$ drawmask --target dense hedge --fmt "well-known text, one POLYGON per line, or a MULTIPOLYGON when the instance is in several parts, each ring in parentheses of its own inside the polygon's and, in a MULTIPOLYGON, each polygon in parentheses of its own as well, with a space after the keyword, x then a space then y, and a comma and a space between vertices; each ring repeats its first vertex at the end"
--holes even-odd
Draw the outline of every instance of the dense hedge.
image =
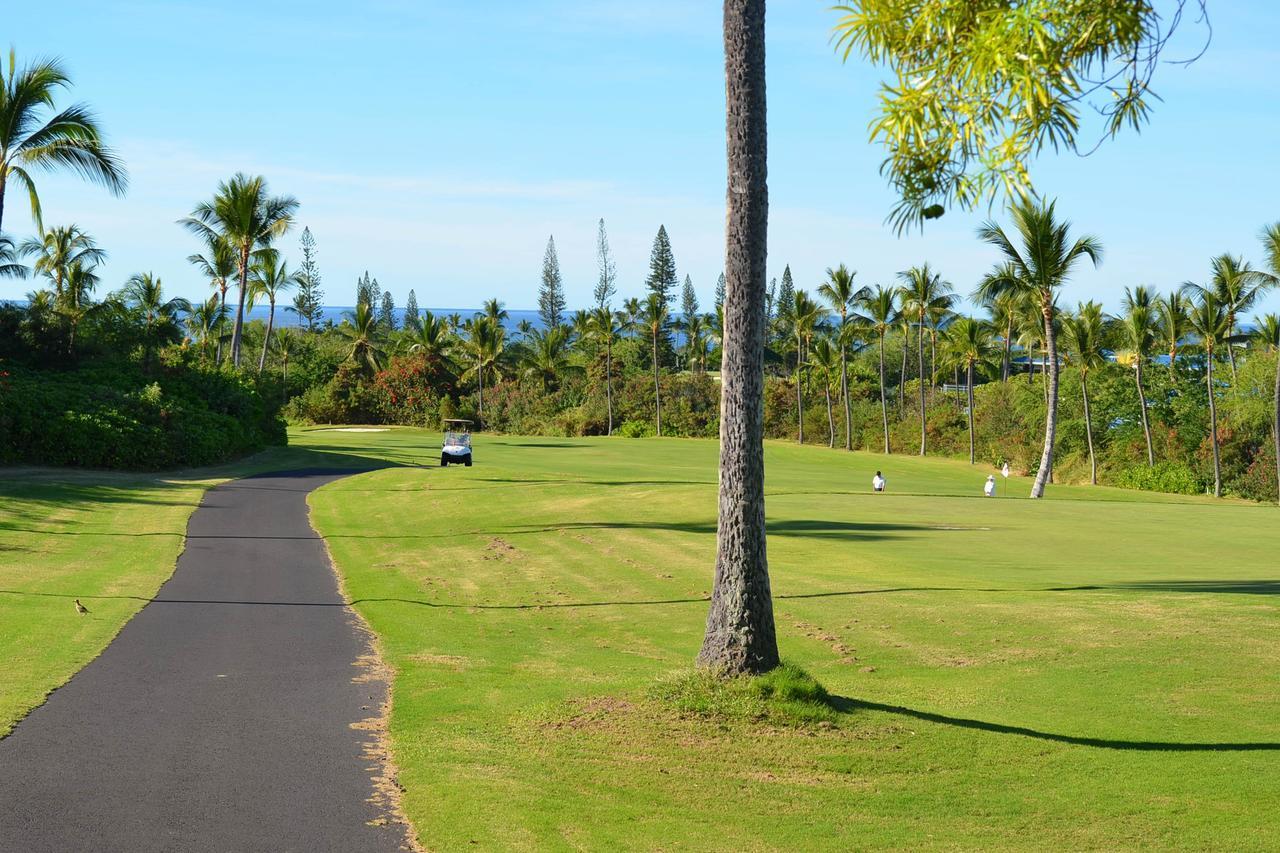
POLYGON ((11 365, 0 374, 0 462, 137 470, 152 470, 215 463, 286 441, 285 423, 248 381, 225 373, 183 365, 170 365, 149 376, 135 365, 123 363, 106 367, 88 367, 67 371, 39 370, 11 365))

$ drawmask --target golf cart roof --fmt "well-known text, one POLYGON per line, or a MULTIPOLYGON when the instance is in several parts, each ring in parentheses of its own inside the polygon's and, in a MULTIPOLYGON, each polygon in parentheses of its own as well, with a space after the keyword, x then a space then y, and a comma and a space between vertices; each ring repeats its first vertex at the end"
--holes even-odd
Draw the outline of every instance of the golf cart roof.
POLYGON ((471 420, 461 419, 443 419, 443 423, 447 426, 456 425, 461 425, 470 426, 472 422, 471 420))

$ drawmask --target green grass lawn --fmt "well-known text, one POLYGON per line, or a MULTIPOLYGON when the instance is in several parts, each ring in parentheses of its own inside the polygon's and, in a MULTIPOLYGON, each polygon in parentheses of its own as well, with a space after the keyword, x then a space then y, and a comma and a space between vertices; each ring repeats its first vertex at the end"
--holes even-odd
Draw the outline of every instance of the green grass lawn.
MULTIPOLYGON (((716 445, 693 440, 533 439, 480 436, 474 468, 395 467, 335 482, 312 495, 313 519, 396 673, 391 730, 407 811, 427 846, 693 849, 1028 848, 1280 848, 1280 598, 1275 507, 1059 486, 1044 503, 1025 500, 1029 482, 1010 480, 1011 498, 980 498, 985 471, 952 461, 876 456, 772 444, 768 448, 770 559, 783 657, 809 670, 839 699, 834 723, 796 726, 680 714, 653 696, 664 675, 689 666, 700 644, 713 565, 716 445), (873 496, 868 483, 875 468, 885 469, 890 492, 873 496)), ((294 432, 295 446, 431 463, 439 440, 434 433, 401 430, 385 433, 294 432)))

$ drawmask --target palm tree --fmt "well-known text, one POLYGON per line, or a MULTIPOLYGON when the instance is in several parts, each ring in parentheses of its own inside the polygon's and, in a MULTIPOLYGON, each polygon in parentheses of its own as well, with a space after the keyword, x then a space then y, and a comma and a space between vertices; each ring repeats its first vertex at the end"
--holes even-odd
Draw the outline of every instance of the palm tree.
POLYGON ((794 300, 791 313, 796 349, 796 369, 795 374, 797 401, 798 429, 798 443, 803 444, 804 440, 803 368, 806 363, 808 346, 825 314, 825 310, 811 299, 806 290, 799 289, 794 292, 794 300))
POLYGON ((287 374, 290 357, 294 349, 298 333, 286 327, 278 332, 274 339, 273 349, 279 359, 282 370, 281 382, 282 386, 282 401, 287 400, 288 393, 287 374))
POLYGON ((1224 254, 1211 259, 1211 286, 1215 289, 1218 301, 1227 313, 1228 328, 1226 334, 1228 339, 1225 343, 1234 386, 1237 376, 1233 342, 1238 316, 1253 307, 1261 295, 1272 283, 1269 276, 1254 269, 1241 259, 1224 254))
POLYGON ((1013 276, 1006 266, 987 274, 979 284, 974 294, 975 301, 987 308, 990 314, 990 324, 1001 339, 1002 347, 1001 381, 1007 383, 1011 375, 1011 352, 1015 329, 1018 323, 1019 307, 1019 295, 1015 293, 990 291, 1000 289, 993 284, 1013 276))
POLYGON ((202 357, 207 356, 207 347, 211 338, 215 339, 220 348, 222 338, 221 331, 228 315, 228 308, 220 302, 219 293, 214 293, 205 301, 194 305, 187 317, 187 329, 191 336, 198 344, 202 357))
POLYGON ((705 634, 698 661, 702 667, 727 675, 772 670, 779 662, 767 561, 764 494, 763 428, 763 365, 767 319, 765 308, 768 215, 765 68, 765 0, 728 0, 723 4, 726 84, 726 128, 728 179, 726 210, 725 288, 716 569, 705 634))
POLYGON ((936 310, 944 300, 949 304, 951 286, 926 264, 899 273, 899 278, 903 283, 901 288, 902 312, 915 324, 917 333, 917 364, 920 383, 919 404, 921 437, 919 455, 926 456, 927 444, 927 423, 923 353, 924 329, 932 311, 936 310))
POLYGON ((1136 383, 1148 462, 1148 466, 1155 465, 1148 414, 1148 409, 1143 382, 1143 367, 1155 342, 1158 329, 1156 309, 1151 294, 1145 286, 1138 286, 1132 290, 1126 288, 1123 303, 1124 313, 1118 323, 1125 345, 1133 352, 1136 383))
POLYGON ((992 330, 989 324, 972 317, 959 317, 948 327, 944 340, 944 353, 947 361, 960 367, 965 371, 967 391, 969 446, 969 461, 971 465, 975 463, 974 389, 976 373, 979 369, 986 371, 992 367, 996 358, 996 350, 992 340, 992 330))
POLYGON ((1273 440, 1277 463, 1277 485, 1280 490, 1280 314, 1268 314, 1262 317, 1254 317, 1255 328, 1252 334, 1254 341, 1272 355, 1275 361, 1275 375, 1273 397, 1273 440))
POLYGON ((1014 292, 1027 294, 1039 307, 1043 322, 1047 377, 1047 403, 1045 440, 1040 463, 1031 493, 1032 498, 1041 498, 1052 469, 1057 420, 1059 367, 1054 324, 1056 294, 1080 259, 1087 257, 1097 266, 1102 258, 1102 245, 1092 236, 1083 236, 1072 242, 1069 238, 1070 224, 1055 219, 1055 204, 1040 205, 1029 199, 1014 204, 1011 211, 1021 248, 1017 247, 999 226, 989 221, 979 229, 979 237, 999 250, 1008 266, 1006 275, 993 284, 993 293, 1014 292))
POLYGON ((822 378, 829 424, 829 447, 834 448, 835 430, 831 392, 832 385, 846 363, 840 346, 827 336, 821 336, 814 341, 810 353, 810 361, 819 371, 822 378))
POLYGON ((1097 469, 1093 436, 1088 385, 1088 376, 1092 371, 1102 368, 1108 362, 1105 353, 1105 329, 1101 306, 1097 302, 1091 302, 1079 304, 1077 315, 1063 318, 1062 330, 1069 357, 1075 363, 1080 374, 1087 442, 1091 472, 1091 484, 1097 485, 1097 469))
POLYGON ((686 361, 691 372, 695 372, 705 370, 706 364, 708 329, 708 316, 695 313, 683 319, 683 330, 685 337, 685 345, 686 361))
POLYGON ((883 442, 883 450, 886 455, 890 453, 890 444, 887 411, 885 369, 885 339, 888 332, 898 320, 897 307, 897 291, 878 284, 874 290, 865 293, 859 301, 859 305, 877 335, 879 354, 878 358, 880 399, 882 414, 883 442))
POLYGON ((29 272, 27 268, 18 262, 18 253, 14 243, 10 238, 0 235, 0 278, 26 278, 29 272))
POLYGON ((463 375, 462 379, 475 378, 478 385, 478 412, 479 426, 483 429, 483 402, 484 382, 486 374, 497 375, 505 344, 505 327, 499 322, 486 316, 479 316, 465 322, 463 326, 465 333, 463 348, 471 360, 471 365, 463 375))
POLYGON ((406 339, 409 351, 423 356, 429 366, 441 366, 452 370, 451 354, 456 342, 446 319, 435 315, 429 310, 425 310, 421 313, 418 325, 410 329, 406 339))
MULTIPOLYGON (((231 247, 220 235, 210 233, 205 235, 207 242, 206 252, 202 254, 197 253, 188 256, 187 261, 195 266, 207 278, 220 300, 220 304, 225 308, 227 291, 230 280, 237 272, 235 253, 231 247)), ((216 363, 220 365, 222 361, 223 336, 219 335, 217 344, 216 363)))
POLYGON ((207 242, 220 238, 230 246, 235 254, 239 284, 239 295, 232 336, 231 353, 233 365, 238 368, 240 363, 240 348, 252 253, 257 249, 268 247, 275 239, 284 235, 292 225, 299 202, 291 196, 270 196, 265 178, 237 173, 227 181, 221 182, 213 199, 198 204, 190 216, 179 222, 207 242))
POLYGON ((1221 467, 1217 425, 1215 391, 1213 375, 1213 368, 1216 351, 1229 337, 1230 321, 1227 306, 1220 301, 1218 290, 1215 286, 1206 287, 1189 282, 1183 285, 1183 292, 1192 299, 1192 307, 1189 316, 1189 324, 1206 354, 1206 373, 1205 378, 1208 395, 1211 423, 1210 433, 1214 470, 1214 497, 1221 497, 1221 467))
POLYGON ((641 299, 634 297, 630 297, 623 300, 623 312, 626 318, 626 324, 629 329, 638 332, 641 327, 641 319, 643 312, 643 305, 641 299))
POLYGON ((268 247, 255 252, 253 269, 251 274, 248 304, 251 311, 257 297, 265 297, 269 303, 269 315, 257 372, 261 374, 264 368, 274 326, 274 314, 278 297, 289 288, 303 280, 297 272, 290 273, 286 262, 278 251, 268 247))
POLYGON ((660 294, 651 293, 643 304, 640 316, 640 322, 649 334, 652 345, 652 364, 654 384, 656 419, 656 434, 662 436, 660 386, 659 381, 659 340, 665 333, 668 321, 668 308, 666 300, 660 294))
POLYGON ((505 308, 503 302, 496 298, 492 298, 484 301, 482 307, 481 314, 492 322, 500 324, 504 323, 509 317, 509 313, 505 308))
POLYGON ((561 376, 577 367, 570 362, 569 349, 570 331, 568 326, 562 325, 544 331, 539 329, 533 333, 531 345, 521 353, 520 366, 523 370, 524 375, 538 379, 544 392, 554 391, 561 376))
MULTIPOLYGON (((867 288, 856 289, 853 282, 857 272, 848 269, 844 264, 840 264, 836 269, 827 268, 827 281, 818 287, 818 294, 828 302, 832 309, 840 318, 840 328, 842 335, 852 319, 861 319, 852 314, 852 310, 869 292, 867 288)), ((851 430, 852 410, 848 379, 847 358, 842 352, 841 364, 840 389, 845 408, 845 450, 852 450, 852 434, 851 430)))
POLYGON ((176 341, 180 335, 178 314, 191 311, 189 301, 179 297, 164 299, 162 280, 150 272, 132 275, 126 282, 119 295, 124 306, 139 317, 143 324, 144 365, 150 367, 156 344, 176 341))
POLYGON ((68 226, 56 227, 43 232, 37 237, 27 238, 18 249, 22 257, 36 256, 30 272, 46 277, 53 286, 54 298, 60 304, 64 299, 64 283, 70 269, 77 264, 88 269, 106 260, 106 252, 97 246, 93 238, 77 226, 73 224, 68 226))
POLYGON ((1177 380, 1176 364, 1179 346, 1191 331, 1188 316, 1191 304, 1180 291, 1173 291, 1162 298, 1157 298, 1155 304, 1158 320, 1158 331, 1169 358, 1169 371, 1171 380, 1176 386, 1177 380))
POLYGON ((356 365, 359 370, 369 375, 381 370, 385 362, 385 353, 378 338, 379 326, 375 311, 367 302, 360 302, 353 312, 346 312, 343 322, 337 328, 338 333, 350 343, 345 360, 356 365))
POLYGON ((612 351, 624 328, 621 315, 613 312, 608 302, 592 310, 590 334, 598 344, 603 344, 606 358, 605 385, 607 409, 607 435, 612 435, 613 425, 612 372, 612 351))
POLYGON ((79 324, 89 311, 90 295, 100 281, 93 267, 76 262, 67 270, 63 292, 63 298, 58 310, 68 320, 69 326, 68 350, 74 350, 76 334, 79 324))
POLYGON ((41 207, 32 173, 37 170, 52 171, 60 168, 70 170, 118 195, 124 194, 128 181, 126 170, 116 154, 104 145, 97 120, 85 104, 74 104, 47 118, 40 115, 44 109, 53 109, 57 90, 71 88, 71 79, 58 60, 39 60, 20 69, 16 66, 16 51, 11 47, 6 70, 0 63, 0 233, 3 225, 5 190, 10 181, 27 193, 37 230, 43 232, 41 207))

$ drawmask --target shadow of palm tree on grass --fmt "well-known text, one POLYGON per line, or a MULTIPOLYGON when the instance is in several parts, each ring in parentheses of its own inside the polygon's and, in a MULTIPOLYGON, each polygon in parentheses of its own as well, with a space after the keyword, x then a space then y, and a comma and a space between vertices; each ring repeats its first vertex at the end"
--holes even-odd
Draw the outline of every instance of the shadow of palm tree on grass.
POLYGON ((1162 752, 1223 752, 1280 751, 1280 742, 1183 742, 1117 739, 1070 735, 1043 731, 1022 726, 996 723, 920 710, 902 706, 831 695, 830 702, 835 709, 844 713, 871 711, 907 717, 938 724, 993 733, 1020 736, 1048 741, 1103 749, 1162 752))

